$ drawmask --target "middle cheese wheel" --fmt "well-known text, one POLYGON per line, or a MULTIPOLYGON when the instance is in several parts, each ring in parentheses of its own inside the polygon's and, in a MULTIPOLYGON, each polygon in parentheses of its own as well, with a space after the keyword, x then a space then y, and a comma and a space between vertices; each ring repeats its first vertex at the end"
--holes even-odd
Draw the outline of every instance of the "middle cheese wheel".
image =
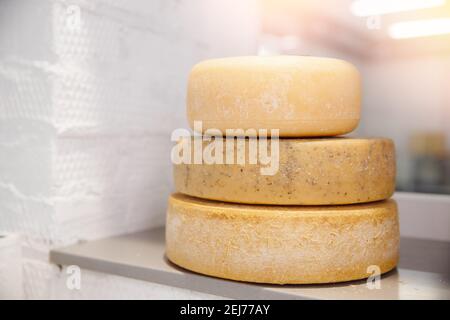
MULTIPOLYGON (((201 198, 231 202, 253 204, 299 205, 324 205, 361 203, 387 199, 393 194, 395 186, 395 155, 393 142, 389 139, 321 138, 323 139, 279 139, 279 164, 249 164, 249 139, 240 140, 246 143, 245 149, 239 149, 239 142, 234 143, 234 154, 238 155, 238 149, 245 153, 245 164, 179 164, 174 166, 175 188, 177 192, 201 198), (262 175, 262 169, 270 166, 279 168, 274 175, 262 175)), ((223 159, 226 159, 226 149, 224 141, 223 159)), ((203 142, 204 148, 211 142, 203 142)), ((270 139, 267 150, 271 148, 270 139)))
POLYGON ((337 59, 297 56, 272 56, 266 57, 250 56, 208 60, 195 65, 189 76, 187 99, 188 118, 191 126, 197 121, 203 121, 203 129, 220 129, 225 135, 227 129, 279 129, 280 137, 334 136, 348 133, 355 129, 359 122, 361 93, 359 72, 352 64, 337 59))

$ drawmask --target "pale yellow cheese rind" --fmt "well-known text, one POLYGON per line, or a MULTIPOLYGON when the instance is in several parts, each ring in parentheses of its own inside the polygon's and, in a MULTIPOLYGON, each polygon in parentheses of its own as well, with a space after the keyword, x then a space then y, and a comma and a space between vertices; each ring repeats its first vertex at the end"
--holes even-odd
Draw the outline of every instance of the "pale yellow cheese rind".
POLYGON ((225 135, 225 129, 279 129, 281 137, 335 136, 350 132, 357 127, 360 117, 361 92, 360 75, 354 66, 344 61, 335 59, 298 56, 275 56, 267 57, 249 56, 207 60, 194 66, 189 76, 187 98, 188 120, 193 128, 194 121, 203 121, 203 131, 213 128, 222 130, 225 135))
MULTIPOLYGON (((253 204, 309 205, 351 204, 382 200, 391 197, 394 191, 396 170, 394 143, 389 139, 321 138, 323 139, 279 139, 280 156, 278 172, 274 175, 261 175, 261 168, 268 165, 249 164, 247 160, 245 165, 233 164, 184 164, 174 165, 174 174, 175 190, 181 193, 207 199, 231 202, 253 204)), ((248 143, 244 159, 248 159, 248 143)), ((237 142, 233 154, 237 154, 237 142)), ((204 142, 205 146, 210 142, 204 142)))
POLYGON ((203 274, 234 280, 263 283, 288 284, 306 284, 339 282, 367 278, 378 267, 381 274, 390 271, 397 265, 399 253, 399 228, 396 201, 390 200, 368 204, 323 207, 279 206, 257 206, 230 204, 203 200, 174 193, 169 200, 166 229, 166 254, 169 260, 183 268, 203 274))

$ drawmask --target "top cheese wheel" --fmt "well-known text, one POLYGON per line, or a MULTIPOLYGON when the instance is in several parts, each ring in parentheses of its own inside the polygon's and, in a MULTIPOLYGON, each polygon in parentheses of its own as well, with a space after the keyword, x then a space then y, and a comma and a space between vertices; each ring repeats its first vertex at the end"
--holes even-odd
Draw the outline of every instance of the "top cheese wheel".
POLYGON ((344 61, 335 59, 297 56, 273 56, 267 57, 249 56, 208 60, 195 65, 190 74, 188 85, 187 101, 188 119, 193 129, 195 121, 202 121, 203 134, 207 129, 219 129, 226 135, 226 129, 278 129, 281 137, 333 136, 349 133, 357 127, 360 117, 361 86, 359 73, 353 65, 344 61))

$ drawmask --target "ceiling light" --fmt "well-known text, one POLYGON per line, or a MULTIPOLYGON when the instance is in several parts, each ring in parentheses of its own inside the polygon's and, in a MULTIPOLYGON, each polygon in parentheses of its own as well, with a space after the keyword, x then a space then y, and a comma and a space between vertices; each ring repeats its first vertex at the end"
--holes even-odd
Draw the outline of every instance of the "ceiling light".
POLYGON ((450 18, 442 18, 440 19, 422 20, 402 22, 396 23, 390 26, 388 32, 391 37, 395 39, 399 39, 421 37, 446 34, 450 33, 450 18))

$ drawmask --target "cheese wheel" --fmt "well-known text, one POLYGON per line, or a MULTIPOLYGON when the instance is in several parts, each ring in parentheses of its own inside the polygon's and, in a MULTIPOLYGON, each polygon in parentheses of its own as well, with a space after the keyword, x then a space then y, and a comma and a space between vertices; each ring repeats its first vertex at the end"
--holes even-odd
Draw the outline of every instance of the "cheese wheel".
MULTIPOLYGON (((270 166, 259 162, 255 164, 249 164, 249 143, 246 139, 245 164, 179 164, 174 166, 175 191, 200 198, 232 202, 254 204, 301 205, 349 204, 376 201, 389 198, 394 193, 396 169, 394 144, 390 139, 322 138, 324 139, 280 139, 278 169, 274 175, 262 175, 262 169, 270 166)), ((233 154, 237 155, 239 143, 235 142, 233 154)), ((224 145, 223 151, 225 159, 226 148, 224 145)), ((265 149, 270 151, 272 143, 265 149)), ((204 147, 211 142, 203 142, 204 147)))
POLYGON ((194 129, 193 121, 202 121, 203 131, 214 128, 220 130, 226 135, 225 129, 279 129, 281 137, 331 136, 349 133, 357 127, 360 117, 361 86, 359 73, 354 66, 344 61, 335 59, 297 56, 278 56, 266 57, 250 56, 207 60, 194 66, 189 77, 187 99, 188 119, 194 129))
POLYGON ((169 260, 181 267, 203 274, 234 280, 264 283, 291 284, 306 284, 339 282, 367 278, 374 272, 384 273, 394 268, 398 262, 399 239, 399 229, 396 203, 392 200, 359 205, 310 207, 304 206, 257 206, 221 203, 175 194, 169 200, 166 229, 166 253, 169 260))

